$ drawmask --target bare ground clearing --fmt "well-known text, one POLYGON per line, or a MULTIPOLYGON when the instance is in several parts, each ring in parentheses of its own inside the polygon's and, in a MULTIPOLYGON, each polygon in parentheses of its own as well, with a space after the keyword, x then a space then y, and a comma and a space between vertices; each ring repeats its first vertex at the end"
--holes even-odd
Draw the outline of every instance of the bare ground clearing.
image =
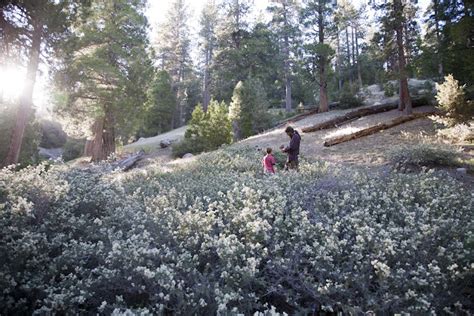
MULTIPOLYGON (((307 133, 302 133, 301 156, 319 159, 331 163, 364 167, 379 167, 387 164, 387 153, 395 146, 405 144, 415 144, 420 141, 419 135, 423 134, 427 138, 436 141, 435 137, 436 131, 433 121, 427 118, 419 119, 364 137, 330 147, 322 146, 325 140, 333 137, 351 133, 403 115, 400 111, 394 110, 367 116, 357 119, 336 128, 307 133)), ((159 136, 126 146, 126 150, 134 150, 144 146, 149 146, 153 149, 143 160, 138 163, 139 168, 152 164, 159 165, 166 171, 172 170, 175 166, 184 164, 190 159, 172 159, 171 148, 159 149, 159 141, 163 139, 169 139, 171 134, 178 140, 184 137, 184 128, 179 129, 159 136)), ((233 146, 262 148, 271 147, 277 150, 281 144, 287 144, 289 140, 284 131, 285 125, 241 141, 233 146)), ((354 110, 334 110, 329 112, 312 115, 291 124, 299 131, 304 127, 320 123, 354 110)), ((414 109, 414 113, 423 112, 429 112, 433 110, 433 106, 422 106, 414 109)), ((474 157, 474 152, 472 149, 466 152, 467 157, 474 157)))

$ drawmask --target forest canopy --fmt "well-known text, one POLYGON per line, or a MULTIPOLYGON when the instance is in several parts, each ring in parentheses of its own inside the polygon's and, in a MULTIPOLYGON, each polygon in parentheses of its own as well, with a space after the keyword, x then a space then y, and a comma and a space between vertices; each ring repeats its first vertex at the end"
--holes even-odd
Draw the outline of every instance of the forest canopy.
MULTIPOLYGON (((31 138, 34 133, 25 133, 38 115, 35 94, 50 95, 43 103, 56 117, 64 118, 75 139, 84 139, 86 155, 97 161, 105 159, 120 146, 142 137, 149 137, 187 124, 198 103, 206 113, 212 99, 226 104, 230 116, 235 91, 240 83, 254 90, 264 102, 244 103, 244 107, 263 109, 265 119, 259 123, 250 117, 243 121, 234 121, 234 141, 273 125, 271 115, 264 112, 273 109, 282 109, 280 118, 295 110, 297 105, 318 107, 320 112, 328 111, 330 103, 348 107, 360 105, 360 95, 364 93, 364 87, 375 84, 383 86, 387 94, 399 94, 399 108, 409 115, 413 110, 407 78, 431 79, 440 83, 448 73, 465 86, 467 99, 472 98, 474 71, 473 8, 471 2, 435 0, 420 2, 401 0, 360 2, 317 0, 286 0, 255 3, 249 0, 203 0, 200 6, 184 0, 169 0, 166 12, 157 10, 161 7, 143 0, 62 0, 16 1, 2 1, 0 15, 0 69, 2 73, 2 90, 0 102, 15 123, 4 135, 8 148, 2 156, 3 165, 19 162, 25 135, 31 138), (27 75, 15 87, 11 82, 22 73, 27 75), (389 80, 399 81, 394 87, 389 80)), ((35 140, 25 140, 25 145, 35 140)))

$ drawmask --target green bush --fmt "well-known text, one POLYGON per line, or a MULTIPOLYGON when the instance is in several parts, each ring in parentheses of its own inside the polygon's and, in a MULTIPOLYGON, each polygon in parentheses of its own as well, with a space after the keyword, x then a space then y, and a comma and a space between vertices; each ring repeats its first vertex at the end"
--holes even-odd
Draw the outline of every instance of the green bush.
POLYGON ((299 173, 280 172, 269 178, 261 172, 261 151, 229 148, 204 155, 172 172, 161 173, 158 166, 126 173, 70 168, 64 165, 52 165, 48 171, 43 165, 15 172, 6 168, 0 171, 0 301, 2 314, 86 314, 197 315, 275 313, 300 314, 319 313, 366 314, 369 310, 376 314, 461 314, 474 309, 470 288, 474 281, 471 258, 474 196, 463 184, 443 173, 431 171, 413 174, 395 172, 366 174, 354 169, 340 168, 302 159, 299 173))
POLYGON ((274 156, 276 161, 276 165, 279 170, 281 170, 284 168, 287 161, 287 154, 286 154, 282 152, 278 149, 274 149, 273 152, 273 156, 274 156))
POLYGON ((395 85, 390 82, 388 82, 383 85, 384 95, 387 97, 392 97, 394 96, 396 92, 396 88, 395 85))
POLYGON ((363 105, 363 99, 359 97, 347 90, 343 90, 343 91, 339 99, 339 105, 338 107, 342 109, 346 109, 358 107, 363 105))
POLYGON ((86 141, 84 139, 80 139, 68 138, 67 142, 66 143, 63 148, 63 154, 62 156, 64 161, 68 161, 73 160, 82 156, 83 156, 86 141))
POLYGON ((250 78, 245 81, 239 81, 234 89, 232 99, 229 110, 229 118, 232 123, 234 140, 239 140, 256 134, 270 127, 271 125, 271 117, 268 110, 269 106, 268 99, 263 86, 260 80, 254 78, 250 78))
POLYGON ((209 149, 208 148, 205 143, 195 140, 197 139, 191 138, 184 138, 183 140, 177 143, 172 145, 172 153, 173 157, 178 158, 183 157, 186 153, 197 154, 205 151, 209 149))
POLYGON ((447 116, 446 123, 450 126, 460 123, 465 123, 474 119, 474 102, 466 99, 464 90, 465 86, 460 86, 458 81, 451 75, 445 76, 445 82, 441 84, 436 84, 437 93, 436 98, 440 108, 446 112, 447 116))
POLYGON ((229 144, 232 140, 231 128, 230 121, 228 117, 228 110, 226 105, 223 101, 220 105, 216 100, 211 100, 207 112, 204 112, 202 107, 199 103, 194 110, 192 116, 185 134, 185 139, 180 143, 173 145, 173 155, 178 158, 186 153, 200 153, 198 152, 213 150, 224 144, 229 144))
POLYGON ((390 160, 397 165, 405 167, 430 167, 451 166, 455 166, 459 164, 460 153, 455 147, 441 144, 422 143, 417 145, 405 146, 398 146, 391 150, 389 154, 390 160))

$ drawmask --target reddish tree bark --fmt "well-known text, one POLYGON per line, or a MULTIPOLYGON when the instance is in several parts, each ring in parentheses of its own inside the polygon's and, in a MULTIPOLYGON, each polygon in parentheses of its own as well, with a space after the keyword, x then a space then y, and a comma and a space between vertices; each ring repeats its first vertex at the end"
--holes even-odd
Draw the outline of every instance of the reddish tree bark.
POLYGON ((361 70, 359 57, 359 53, 358 34, 358 29, 359 28, 355 27, 355 39, 356 57, 357 69, 359 86, 361 89, 363 84, 362 81, 361 70))
POLYGON ((39 64, 41 44, 43 32, 42 31, 42 23, 34 18, 32 20, 33 31, 32 34, 32 41, 27 69, 26 80, 24 88, 20 97, 19 107, 18 109, 16 121, 11 137, 8 152, 2 164, 4 166, 18 163, 25 130, 32 107, 32 100, 34 87, 36 80, 36 76, 39 64))
MULTIPOLYGON (((326 66, 327 60, 326 56, 322 55, 319 59, 319 75, 320 79, 319 83, 320 87, 320 99, 319 112, 326 112, 329 110, 327 90, 326 66)), ((324 14, 323 10, 324 6, 324 0, 320 0, 319 3, 318 21, 319 37, 319 43, 324 44, 325 29, 324 26, 324 14)))
POLYGON ((94 139, 91 145, 91 162, 98 162, 107 159, 111 154, 115 152, 115 135, 114 122, 112 114, 107 111, 104 116, 97 119, 92 128, 94 135, 94 139))
MULTIPOLYGON (((413 113, 411 99, 409 94, 408 85, 408 81, 406 71, 406 60, 404 50, 405 50, 403 38, 404 23, 402 18, 400 15, 397 20, 396 35, 398 54, 399 81, 399 110, 402 111, 402 109, 407 116, 413 113)), ((395 6, 397 11, 401 16, 403 13, 403 6, 401 0, 395 0, 395 6)))
POLYGON ((292 96, 291 75, 290 52, 290 45, 288 31, 288 20, 286 2, 283 2, 283 7, 284 29, 284 42, 283 40, 284 47, 283 49, 285 61, 284 59, 285 91, 285 108, 287 112, 291 112, 292 108, 292 96))

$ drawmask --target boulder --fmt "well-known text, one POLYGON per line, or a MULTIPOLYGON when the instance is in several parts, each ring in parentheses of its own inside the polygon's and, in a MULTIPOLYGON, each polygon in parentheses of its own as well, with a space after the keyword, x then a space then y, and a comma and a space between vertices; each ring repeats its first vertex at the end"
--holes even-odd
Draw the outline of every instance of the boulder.
POLYGON ((166 148, 170 146, 172 142, 170 140, 166 139, 165 140, 161 140, 160 143, 160 147, 162 148, 166 148))
POLYGON ((194 155, 190 153, 186 153, 185 156, 184 154, 182 158, 184 159, 193 157, 194 155))
POLYGON ((463 175, 467 174, 467 169, 465 168, 457 168, 456 171, 457 173, 463 175))

